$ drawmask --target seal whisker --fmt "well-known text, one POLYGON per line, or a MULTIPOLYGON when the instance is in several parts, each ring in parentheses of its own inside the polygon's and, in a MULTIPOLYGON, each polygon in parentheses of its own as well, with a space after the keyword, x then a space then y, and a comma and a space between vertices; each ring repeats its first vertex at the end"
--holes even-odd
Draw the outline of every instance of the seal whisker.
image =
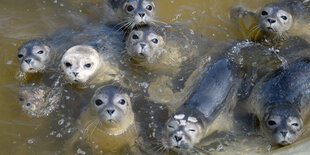
POLYGON ((93 134, 96 129, 96 128, 99 129, 97 127, 98 125, 100 122, 100 120, 98 118, 97 121, 96 125, 94 125, 94 127, 90 135, 88 136, 92 137, 93 134))
POLYGON ((261 33, 261 29, 258 29, 258 30, 254 37, 254 41, 257 42, 259 40, 257 39, 260 33, 261 33))
MULTIPOLYGON (((251 29, 250 29, 247 37, 251 39, 253 37, 251 37, 253 34, 254 33, 258 33, 258 31, 259 27, 257 26, 255 26, 251 29)), ((254 34, 255 35, 257 34, 254 34)))
POLYGON ((83 136, 84 138, 85 134, 88 134, 89 128, 91 128, 93 126, 96 121, 96 119, 88 121, 89 122, 87 126, 83 131, 83 136))

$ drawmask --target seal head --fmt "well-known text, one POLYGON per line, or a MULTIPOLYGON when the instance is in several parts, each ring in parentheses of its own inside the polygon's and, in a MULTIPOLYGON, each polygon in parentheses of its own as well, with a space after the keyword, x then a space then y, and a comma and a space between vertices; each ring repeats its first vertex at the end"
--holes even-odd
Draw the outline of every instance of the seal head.
MULTIPOLYGON (((261 9, 258 13, 257 16, 258 16, 257 21, 259 27, 263 32, 265 34, 273 36, 280 37, 284 35, 286 35, 287 31, 293 26, 294 21, 292 12, 294 12, 288 7, 281 3, 270 3, 272 4, 268 4, 261 9)), ((274 39, 276 38, 272 38, 270 39, 274 39)))
POLYGON ((162 31, 158 29, 156 30, 151 27, 143 27, 132 31, 129 35, 126 42, 126 47, 128 55, 132 58, 136 60, 145 61, 149 63, 153 63, 161 54, 164 50, 165 43, 165 33, 162 31))
POLYGON ((44 41, 35 39, 34 40, 30 40, 25 42, 18 50, 18 54, 17 55, 18 61, 20 64, 20 68, 22 72, 30 73, 34 73, 41 72, 46 69, 48 63, 50 62, 51 58, 51 52, 49 47, 44 41))
POLYGON ((184 108, 180 114, 180 112, 173 115, 172 116, 167 122, 163 131, 163 138, 162 142, 165 146, 166 147, 176 151, 186 151, 186 152, 193 149, 195 144, 196 144, 200 142, 202 138, 204 138, 206 132, 205 129, 205 123, 202 118, 203 118, 203 114, 200 113, 190 108, 184 108))
POLYGON ((155 5, 152 0, 126 0, 124 3, 122 8, 125 15, 124 17, 123 15, 123 21, 125 21, 126 25, 125 23, 124 27, 129 27, 132 29, 137 26, 139 26, 153 23, 154 22, 155 10, 155 5))
POLYGON ((270 105, 267 109, 265 115, 264 113, 263 121, 261 124, 262 128, 264 128, 266 133, 267 134, 271 137, 273 142, 277 144, 284 145, 292 144, 301 134, 302 133, 303 121, 300 115, 300 110, 299 110, 291 104, 287 103, 275 103, 273 104, 268 104, 270 105))
POLYGON ((119 135, 125 132, 134 122, 134 115, 129 95, 121 90, 117 87, 113 86, 106 86, 99 88, 95 93, 91 101, 91 106, 92 110, 99 120, 100 121, 100 125, 98 127, 109 134, 114 135, 119 135))
POLYGON ((89 79, 95 75, 97 71, 100 66, 100 58, 98 53, 92 46, 84 45, 79 45, 71 47, 69 50, 68 49, 65 53, 62 58, 61 62, 61 66, 63 70, 67 80, 72 83, 86 83, 89 79))

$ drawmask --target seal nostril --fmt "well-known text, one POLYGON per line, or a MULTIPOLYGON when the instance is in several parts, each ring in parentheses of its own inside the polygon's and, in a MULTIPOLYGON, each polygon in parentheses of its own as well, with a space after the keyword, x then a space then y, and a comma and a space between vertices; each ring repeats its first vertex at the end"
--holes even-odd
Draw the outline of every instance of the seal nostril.
POLYGON ((25 61, 28 65, 30 63, 32 59, 26 59, 25 61))
POLYGON ((107 110, 107 112, 111 115, 116 111, 114 110, 107 110))
POLYGON ((141 43, 140 45, 142 49, 144 49, 146 45, 146 44, 141 43))
POLYGON ((76 72, 73 72, 73 74, 76 78, 79 73, 77 72, 76 72))
POLYGON ((180 136, 174 136, 174 137, 177 143, 178 142, 182 140, 182 137, 180 136))
POLYGON ((276 20, 272 19, 267 19, 267 21, 271 24, 276 22, 276 20))
POLYGON ((280 131, 280 133, 284 136, 282 137, 286 137, 287 133, 287 131, 280 131))
POLYGON ((143 18, 145 15, 145 13, 138 13, 141 18, 143 18))
POLYGON ((145 57, 143 53, 139 53, 140 58, 141 57, 145 57))

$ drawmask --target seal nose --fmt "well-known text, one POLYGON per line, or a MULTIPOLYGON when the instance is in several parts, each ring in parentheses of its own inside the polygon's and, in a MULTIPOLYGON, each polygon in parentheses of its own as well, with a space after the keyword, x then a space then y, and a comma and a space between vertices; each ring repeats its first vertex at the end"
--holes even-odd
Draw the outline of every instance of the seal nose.
POLYGON ((182 137, 180 136, 174 136, 174 137, 177 143, 178 142, 182 140, 182 137))
POLYGON ((30 63, 32 59, 25 59, 24 61, 28 64, 30 64, 30 63))
POLYGON ((145 13, 138 13, 141 18, 143 18, 145 15, 145 13))
POLYGON ((108 109, 107 111, 109 115, 111 115, 116 111, 114 110, 108 109))
POLYGON ((266 20, 271 24, 275 23, 276 21, 276 20, 269 18, 266 20))
POLYGON ((144 48, 146 45, 147 44, 141 43, 140 44, 141 48, 144 49, 144 48))
POLYGON ((282 137, 286 137, 287 133, 287 131, 280 131, 280 133, 284 136, 282 137))
POLYGON ((73 74, 76 78, 79 73, 77 72, 76 72, 73 72, 73 74))

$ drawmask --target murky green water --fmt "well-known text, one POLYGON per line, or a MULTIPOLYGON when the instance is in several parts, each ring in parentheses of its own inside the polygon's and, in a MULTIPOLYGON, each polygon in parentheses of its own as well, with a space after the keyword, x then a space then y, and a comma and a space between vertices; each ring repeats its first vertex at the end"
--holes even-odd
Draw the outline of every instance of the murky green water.
MULTIPOLYGON (((88 18, 88 14, 84 14, 85 5, 81 5, 89 2, 96 3, 96 0, 61 0, 0 0, 0 7, 0 88, 0 154, 59 154, 64 142, 61 137, 70 136, 68 130, 64 131, 55 130, 52 126, 60 128, 67 125, 67 130, 74 125, 65 123, 70 123, 66 119, 64 123, 54 120, 55 124, 50 124, 51 119, 41 118, 43 119, 30 118, 21 112, 20 107, 17 103, 17 94, 19 69, 16 54, 18 48, 24 40, 35 38, 42 37, 53 32, 59 28, 84 22, 88 18)), ((234 25, 229 22, 229 7, 238 4, 242 4, 250 8, 257 8, 271 1, 272 0, 157 0, 156 3, 159 19, 165 22, 170 23, 183 20, 188 21, 188 25, 195 30, 198 31, 212 39, 219 40, 229 41, 234 39, 241 38, 241 34, 237 30, 237 25, 234 25)), ((252 140, 250 136, 247 140, 224 147, 218 154, 241 154, 256 153, 259 148, 263 148, 268 149, 263 140, 256 139, 252 140)), ((303 153, 310 152, 309 133, 310 135, 309 125, 305 125, 305 133, 296 144, 274 151, 286 152, 289 154, 298 152, 303 153)))

